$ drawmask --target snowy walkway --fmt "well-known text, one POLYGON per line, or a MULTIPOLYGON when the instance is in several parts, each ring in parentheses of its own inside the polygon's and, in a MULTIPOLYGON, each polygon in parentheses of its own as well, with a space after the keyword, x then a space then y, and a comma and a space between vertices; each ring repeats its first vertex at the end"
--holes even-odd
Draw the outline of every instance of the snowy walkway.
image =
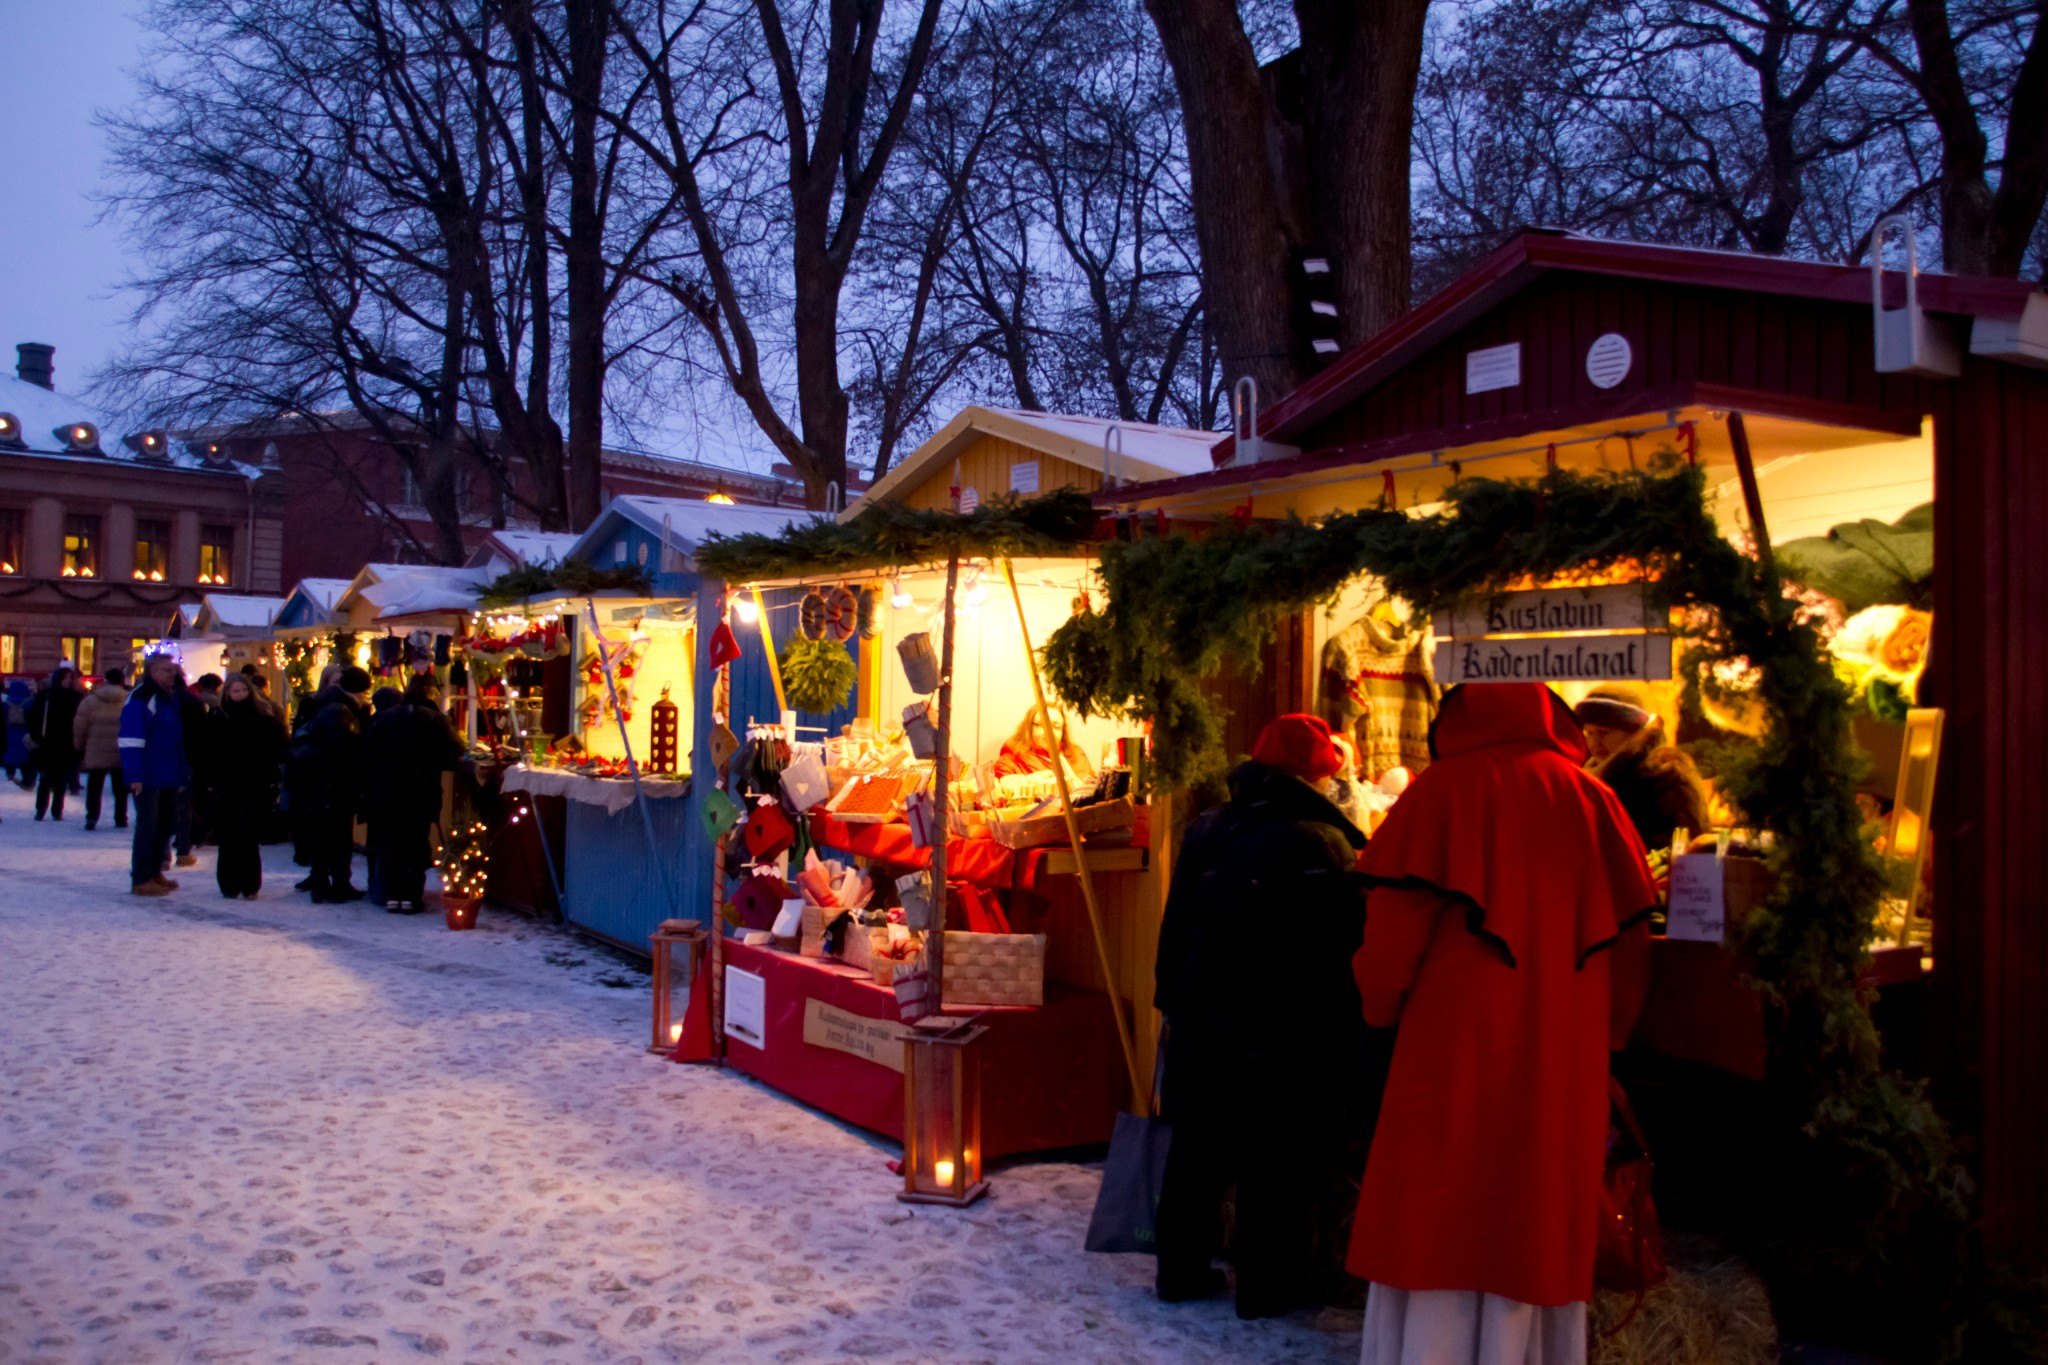
POLYGON ((261 901, 224 902, 213 886, 210 849, 174 896, 150 902, 125 895, 126 831, 32 822, 26 796, 2 784, 0 834, 0 1362, 120 1365, 196 1362, 778 1362, 1119 1362, 1346 1362, 1357 1359, 1356 1322, 1338 1314, 1241 1325, 1224 1302, 1165 1308, 1149 1294, 1150 1260, 1087 1256, 1079 1246, 1098 1180, 1096 1168, 1034 1163, 999 1170, 993 1197, 964 1213, 898 1204, 883 1148, 735 1075, 668 1064, 643 1053, 645 981, 560 934, 494 912, 470 935, 356 906, 317 908, 287 889, 298 874, 275 848, 261 901))

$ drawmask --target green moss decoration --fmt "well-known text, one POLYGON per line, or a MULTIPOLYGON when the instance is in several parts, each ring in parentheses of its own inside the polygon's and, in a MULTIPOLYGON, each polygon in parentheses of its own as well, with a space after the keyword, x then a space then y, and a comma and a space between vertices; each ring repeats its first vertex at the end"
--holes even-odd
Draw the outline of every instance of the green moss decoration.
POLYGON ((583 559, 569 558, 558 563, 522 566, 503 573, 483 588, 480 599, 485 607, 503 607, 548 594, 587 595, 606 590, 622 590, 644 597, 652 592, 651 581, 645 569, 638 565, 623 565, 599 570, 583 559))
POLYGON ((1044 649, 1048 680, 1075 711, 1151 721, 1155 773, 1168 786, 1210 781, 1223 770, 1221 714, 1202 687, 1229 660, 1255 659, 1282 619, 1333 599, 1347 579, 1368 572, 1422 611, 1481 599, 1525 575, 1546 579, 1633 562, 1651 570, 1666 604, 1690 610, 1694 647, 1712 661, 1746 661, 1757 668, 1769 735, 1715 775, 1746 824, 1773 832, 1776 891, 1741 931, 1771 1026, 1770 1086, 1789 1132, 1812 1139, 1772 1156, 1789 1191, 1777 1241, 1753 1251, 1783 1273, 1864 1294, 1907 1283, 1922 1300, 1950 1293, 1961 1265, 1968 1182, 1954 1160, 1947 1128, 1919 1091, 1881 1067, 1878 1036, 1855 982, 1868 953, 1883 876, 1865 839, 1853 791, 1863 763, 1851 747, 1849 697, 1815 631, 1756 563, 1723 538, 1708 509, 1704 476, 1666 452, 1652 470, 1606 473, 1557 470, 1534 482, 1463 479, 1448 492, 1445 512, 1420 518, 1375 508, 1332 516, 1312 525, 1295 519, 1106 542, 1101 548, 1102 610, 1080 613, 1053 632, 1044 649))
POLYGON ((779 535, 751 533, 727 537, 713 532, 697 552, 701 569, 732 584, 791 578, 821 579, 943 562, 953 555, 985 558, 1071 555, 1092 549, 1100 515, 1087 494, 1065 489, 1025 500, 1008 494, 988 499, 973 513, 908 508, 886 502, 867 509, 847 524, 827 521, 798 525, 779 535))
POLYGON ((857 670, 853 658, 843 644, 829 639, 811 640, 794 634, 785 646, 780 661, 785 700, 794 709, 815 714, 830 712, 846 704, 856 680, 857 670))

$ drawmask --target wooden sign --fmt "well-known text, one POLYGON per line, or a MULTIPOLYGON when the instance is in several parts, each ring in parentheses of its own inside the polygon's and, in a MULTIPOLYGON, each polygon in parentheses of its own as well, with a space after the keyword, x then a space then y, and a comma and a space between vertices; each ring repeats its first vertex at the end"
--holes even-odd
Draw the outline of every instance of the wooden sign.
POLYGON ((1521 346, 1519 341, 1471 351, 1466 354, 1466 394, 1472 395, 1519 386, 1522 382, 1521 367, 1521 346))
POLYGON ((1633 634, 1625 635, 1578 635, 1499 639, 1452 639, 1439 642, 1434 659, 1436 683, 1446 687, 1466 683, 1636 681, 1668 680, 1672 673, 1672 643, 1669 634, 1633 634))
POLYGON ((1665 620, 1653 620, 1643 583, 1631 583, 1582 588, 1556 588, 1504 593, 1489 599, 1479 599, 1453 611, 1437 612, 1432 621, 1438 640, 1503 635, 1550 634, 1663 628, 1665 620))
POLYGON ((904 1071, 904 1052, 901 1027, 897 1022, 859 1016, 826 1004, 814 998, 806 998, 802 1037, 806 1043, 847 1053, 889 1068, 899 1073, 904 1071))

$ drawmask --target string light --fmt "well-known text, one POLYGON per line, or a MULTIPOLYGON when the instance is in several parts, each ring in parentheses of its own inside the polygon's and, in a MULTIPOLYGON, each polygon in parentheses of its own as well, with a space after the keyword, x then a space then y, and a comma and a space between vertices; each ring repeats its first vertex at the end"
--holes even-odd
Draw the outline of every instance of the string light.
POLYGON ((735 613, 740 624, 748 626, 757 625, 759 618, 759 606, 749 591, 738 596, 735 600, 735 613))
POLYGON ((911 606, 913 599, 909 590, 904 586, 900 576, 890 578, 890 602, 892 607, 896 609, 904 609, 911 606))

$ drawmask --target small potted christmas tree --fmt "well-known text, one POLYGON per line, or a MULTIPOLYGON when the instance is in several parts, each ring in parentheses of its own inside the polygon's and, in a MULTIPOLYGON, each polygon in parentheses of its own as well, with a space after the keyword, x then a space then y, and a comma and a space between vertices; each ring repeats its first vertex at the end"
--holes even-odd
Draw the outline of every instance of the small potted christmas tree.
POLYGON ((436 864, 442 875, 444 911, 449 930, 473 930, 487 885, 489 864, 487 827, 478 821, 465 827, 457 826, 444 837, 436 864))

